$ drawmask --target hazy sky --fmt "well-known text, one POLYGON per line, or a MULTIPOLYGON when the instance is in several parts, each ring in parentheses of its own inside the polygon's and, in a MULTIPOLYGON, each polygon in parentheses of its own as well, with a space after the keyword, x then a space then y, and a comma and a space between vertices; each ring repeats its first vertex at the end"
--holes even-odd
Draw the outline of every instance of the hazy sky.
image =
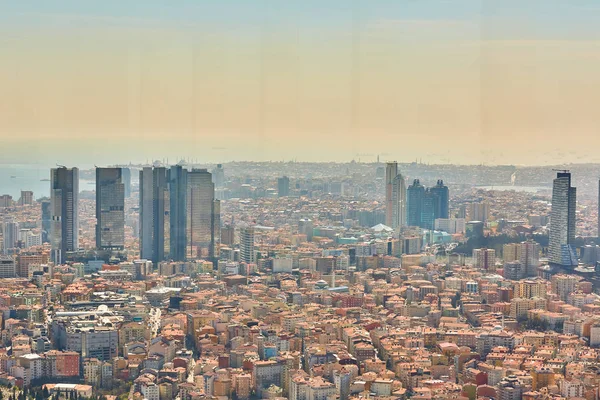
POLYGON ((314 0, 185 0, 25 0, 1 2, 0 9, 0 141, 3 162, 80 163, 102 164, 169 157, 171 161, 184 156, 209 162, 234 160, 373 160, 377 157, 407 161, 421 158, 428 162, 546 164, 561 162, 600 161, 600 3, 596 0, 392 0, 388 1, 314 0))

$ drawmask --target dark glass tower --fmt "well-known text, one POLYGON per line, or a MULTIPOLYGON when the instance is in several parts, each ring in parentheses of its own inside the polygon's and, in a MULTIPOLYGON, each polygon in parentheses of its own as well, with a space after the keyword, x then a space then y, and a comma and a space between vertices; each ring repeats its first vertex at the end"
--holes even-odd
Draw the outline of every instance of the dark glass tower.
POLYGON ((44 243, 49 242, 50 237, 51 225, 52 216, 51 215, 51 200, 45 199, 41 201, 42 228, 42 242, 44 243))
POLYGON ((51 217, 50 226, 50 239, 52 250, 52 258, 53 262, 60 264, 65 261, 67 252, 72 252, 78 250, 78 236, 79 232, 78 215, 79 176, 77 168, 69 169, 65 167, 51 169, 51 198, 50 213, 51 217))
POLYGON ((565 170, 557 174, 557 178, 553 180, 553 185, 551 215, 549 237, 549 246, 548 250, 549 260, 551 264, 562 266, 576 266, 578 262, 574 246, 576 222, 576 188, 571 186, 571 174, 565 170))
POLYGON ((169 253, 170 211, 169 201, 170 203, 169 187, 167 179, 167 169, 163 167, 145 167, 140 172, 139 184, 140 188, 140 254, 142 258, 152 260, 155 264, 164 260, 169 253))
POLYGON ((426 189, 423 194, 422 207, 421 209, 420 224, 419 226, 425 229, 433 230, 434 226, 434 222, 436 215, 437 209, 439 205, 439 199, 437 195, 430 189, 426 189))
POLYGON ((444 185, 443 180, 438 180, 436 186, 429 188, 436 198, 435 213, 435 218, 449 218, 449 192, 448 187, 444 185))
POLYGON ((412 184, 407 189, 407 226, 421 226, 421 218, 424 194, 425 194, 425 189, 420 183, 419 179, 415 179, 412 184))
POLYGON ((287 176, 283 176, 283 177, 278 178, 278 196, 281 197, 288 197, 289 195, 290 181, 288 177, 287 176))
POLYGON ((96 217, 97 221, 96 230, 96 248, 99 250, 122 250, 124 246, 124 184, 122 180, 122 168, 96 168, 96 217))
POLYGON ((186 257, 187 235, 186 230, 187 176, 187 170, 179 165, 171 167, 168 173, 169 196, 170 200, 169 204, 170 216, 170 225, 169 258, 176 261, 184 261, 186 257))

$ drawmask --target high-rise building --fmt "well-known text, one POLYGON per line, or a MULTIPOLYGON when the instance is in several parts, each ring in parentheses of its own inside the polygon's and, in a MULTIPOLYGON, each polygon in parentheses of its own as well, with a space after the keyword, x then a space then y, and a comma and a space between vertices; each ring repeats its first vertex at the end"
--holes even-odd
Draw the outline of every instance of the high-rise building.
POLYGON ((27 191, 21 190, 21 195, 19 201, 19 205, 23 206, 26 205, 32 205, 33 203, 33 192, 31 191, 27 191))
POLYGON ((13 204, 13 199, 11 195, 5 194, 4 195, 0 195, 0 208, 2 208, 11 207, 13 204))
POLYGON ((435 218, 449 218, 449 191, 447 186, 445 186, 443 180, 438 180, 436 185, 430 188, 430 190, 434 195, 436 199, 435 210, 435 218))
POLYGON ((175 261, 185 261, 187 252, 187 231, 186 227, 187 219, 187 170, 180 165, 176 165, 171 167, 168 173, 170 204, 170 246, 169 244, 170 253, 169 258, 175 261))
POLYGON ((523 392, 523 387, 518 379, 515 375, 511 375, 504 378, 498 383, 498 387, 497 396, 498 400, 521 400, 523 392))
POLYGON ((431 189, 427 188, 423 194, 421 210, 420 222, 419 226, 426 229, 434 230, 434 223, 436 216, 436 211, 438 207, 439 200, 435 193, 431 189))
POLYGON ((239 236, 240 244, 240 261, 248 264, 256 262, 255 256, 254 247, 255 234, 254 227, 250 226, 245 226, 240 228, 239 236))
POLYGON ((479 203, 473 203, 469 204, 469 221, 476 221, 487 222, 489 218, 489 205, 484 202, 479 203))
POLYGON ((122 178, 122 168, 96 168, 96 217, 97 221, 96 230, 96 247, 100 250, 122 250, 124 247, 124 226, 125 222, 124 213, 124 184, 122 178))
POLYGON ((123 169, 122 167, 122 179, 124 186, 124 197, 127 198, 131 197, 131 172, 130 168, 128 168, 124 167, 123 169))
POLYGON ((481 249, 473 249, 473 264, 478 268, 486 270, 493 269, 495 262, 495 249, 479 248, 481 249))
POLYGON ((290 182, 289 177, 285 176, 278 178, 278 196, 281 197, 288 197, 290 189, 289 188, 290 182))
POLYGON ((17 246, 19 230, 19 223, 12 221, 8 221, 3 223, 3 254, 7 254, 9 249, 13 249, 17 246))
POLYGON ((562 266, 576 266, 578 262, 574 246, 575 235, 576 189, 571 186, 571 173, 563 171, 557 174, 557 178, 553 181, 553 185, 551 215, 549 237, 549 247, 548 254, 550 263, 562 266))
POLYGON ((212 171, 212 178, 216 188, 219 188, 225 186, 225 178, 224 169, 222 165, 223 164, 217 164, 216 169, 215 167, 212 171))
POLYGON ((155 263, 165 260, 169 253, 170 237, 169 238, 170 226, 170 218, 169 220, 170 206, 169 189, 167 173, 167 169, 163 167, 144 167, 140 172, 139 180, 140 196, 140 221, 139 225, 140 233, 140 248, 141 258, 151 260, 155 263))
POLYGON ((398 175, 398 167, 396 162, 388 162, 386 165, 385 175, 386 205, 386 224, 391 227, 393 219, 393 201, 392 197, 393 183, 394 178, 398 175))
POLYGON ((196 258, 207 257, 213 259, 216 255, 219 237, 220 237, 220 201, 215 199, 214 183, 212 181, 212 175, 205 169, 194 169, 187 172, 187 224, 188 258, 196 258))
POLYGON ((13 256, 0 255, 0 278, 11 278, 16 277, 16 265, 15 260, 13 256))
POLYGON ((308 219, 300 219, 298 223, 298 231, 300 234, 304 234, 307 236, 307 240, 308 242, 312 241, 313 237, 313 230, 314 228, 312 220, 308 219))
POLYGON ((536 242, 532 240, 528 240, 519 244, 519 260, 524 267, 525 268, 526 276, 531 277, 535 277, 538 273, 538 269, 540 265, 539 257, 540 253, 540 245, 536 242))
POLYGON ((50 211, 51 215, 50 228, 50 240, 52 251, 52 261, 57 264, 63 263, 66 257, 67 252, 72 252, 77 250, 79 245, 79 222, 78 218, 79 206, 78 200, 79 192, 79 174, 77 168, 69 169, 65 167, 51 169, 51 200, 50 211))
POLYGON ((404 177, 398 172, 398 166, 396 162, 389 162, 386 166, 385 174, 386 180, 386 224, 393 228, 401 227, 406 225, 406 185, 404 177))
POLYGON ((425 194, 425 189, 420 183, 419 179, 415 179, 412 185, 409 186, 407 190, 407 225, 412 226, 421 226, 421 218, 424 194, 425 194))
POLYGON ((51 226, 51 201, 47 199, 41 200, 41 220, 42 238, 42 242, 45 243, 49 241, 50 232, 51 226))

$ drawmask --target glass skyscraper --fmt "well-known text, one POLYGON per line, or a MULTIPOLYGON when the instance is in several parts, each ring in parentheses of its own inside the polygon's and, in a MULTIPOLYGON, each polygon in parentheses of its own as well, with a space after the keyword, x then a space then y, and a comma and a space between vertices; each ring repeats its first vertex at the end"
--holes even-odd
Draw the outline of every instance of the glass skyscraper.
POLYGON ((425 192, 425 188, 421 185, 419 179, 415 179, 412 184, 407 189, 407 226, 421 226, 421 217, 423 205, 423 201, 425 192))
POLYGON ((99 250, 122 250, 124 247, 124 184, 122 180, 122 172, 121 168, 96 168, 96 248, 99 250))
POLYGON ((559 266, 576 266, 578 263, 577 257, 573 243, 575 238, 576 218, 575 214, 576 210, 576 188, 571 186, 571 175, 568 171, 558 172, 557 177, 553 182, 551 216, 549 236, 549 245, 548 254, 550 263, 559 266))
POLYGON ((140 172, 139 180, 140 196, 140 222, 139 226, 140 230, 140 257, 151 260, 156 264, 161 261, 169 254, 170 210, 170 201, 169 188, 167 174, 167 169, 163 167, 145 167, 140 172))
POLYGON ((187 205, 187 170, 180 165, 170 167, 168 173, 169 195, 170 199, 169 203, 170 217, 169 226, 170 224, 169 258, 176 261, 185 261, 187 252, 186 250, 187 244, 186 215, 187 205))
POLYGON ((78 250, 79 240, 78 206, 79 186, 79 172, 77 168, 68 169, 67 167, 51 168, 50 232, 50 240, 52 252, 52 261, 57 264, 61 264, 65 261, 67 252, 72 252, 78 250))

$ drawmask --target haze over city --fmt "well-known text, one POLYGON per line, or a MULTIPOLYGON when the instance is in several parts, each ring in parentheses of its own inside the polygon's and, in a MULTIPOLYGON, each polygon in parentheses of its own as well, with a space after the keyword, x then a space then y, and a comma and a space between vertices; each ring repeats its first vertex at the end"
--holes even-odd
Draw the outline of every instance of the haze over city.
POLYGON ((12 148, 1 160, 13 164, 25 161, 100 164, 151 159, 193 157, 209 163, 235 160, 374 161, 378 153, 390 154, 382 159, 410 162, 419 159, 432 163, 548 165, 559 163, 600 161, 594 149, 600 145, 596 105, 600 103, 598 50, 600 9, 596 1, 393 1, 211 2, 150 0, 143 3, 112 1, 93 2, 36 0, 3 4, 0 16, 0 145, 12 148))

